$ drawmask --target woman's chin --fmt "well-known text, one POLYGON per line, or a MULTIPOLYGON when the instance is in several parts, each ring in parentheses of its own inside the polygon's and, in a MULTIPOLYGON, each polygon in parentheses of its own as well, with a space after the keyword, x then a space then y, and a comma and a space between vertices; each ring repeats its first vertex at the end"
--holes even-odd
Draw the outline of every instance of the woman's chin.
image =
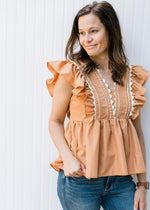
POLYGON ((90 56, 88 57, 96 57, 103 56, 107 56, 109 54, 106 52, 95 52, 89 51, 86 53, 90 56))
POLYGON ((95 56, 93 57, 97 56, 97 54, 93 52, 87 52, 87 54, 91 57, 92 57, 95 56))

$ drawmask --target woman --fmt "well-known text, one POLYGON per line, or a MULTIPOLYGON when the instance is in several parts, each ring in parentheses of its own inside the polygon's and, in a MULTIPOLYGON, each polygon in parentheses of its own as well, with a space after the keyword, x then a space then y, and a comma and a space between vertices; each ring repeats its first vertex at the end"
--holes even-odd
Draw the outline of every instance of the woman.
POLYGON ((113 210, 127 210, 138 209, 142 210, 146 209, 146 191, 147 185, 145 163, 145 148, 143 135, 140 122, 140 108, 144 105, 145 99, 144 95, 145 89, 143 86, 147 80, 149 75, 148 71, 139 66, 134 65, 130 66, 124 52, 120 26, 117 16, 112 6, 108 2, 104 1, 100 3, 95 2, 82 8, 77 14, 74 20, 72 31, 66 47, 66 60, 62 61, 53 61, 47 63, 48 69, 54 74, 54 78, 47 80, 47 87, 53 99, 52 109, 49 122, 49 128, 51 136, 59 152, 59 157, 51 163, 52 167, 59 172, 57 186, 58 197, 64 210, 99 210, 101 205, 104 210, 110 209, 113 210), (137 190, 131 176, 133 174, 137 174, 138 184, 137 190), (64 120, 67 112, 69 120, 64 132, 64 120))

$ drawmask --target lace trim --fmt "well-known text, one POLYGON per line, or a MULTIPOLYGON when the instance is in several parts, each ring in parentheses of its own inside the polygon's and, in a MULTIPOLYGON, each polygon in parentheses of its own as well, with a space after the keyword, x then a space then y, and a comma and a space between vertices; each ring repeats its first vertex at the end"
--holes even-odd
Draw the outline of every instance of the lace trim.
POLYGON ((114 106, 113 115, 115 119, 116 117, 116 110, 117 102, 116 104, 117 99, 116 96, 116 92, 117 91, 115 90, 118 90, 118 86, 117 85, 117 89, 116 89, 116 83, 114 83, 114 106))
MULTIPOLYGON (((119 93, 119 87, 120 86, 116 85, 117 86, 116 91, 116 98, 117 96, 116 100, 118 101, 118 107, 116 115, 116 118, 118 118, 120 108, 120 104, 119 93)), ((116 106, 117 106, 117 105, 116 104, 116 106)))
POLYGON ((133 104, 134 106, 134 98, 132 88, 132 83, 133 85, 132 80, 132 68, 130 65, 130 69, 129 80, 130 91, 132 103, 131 104, 131 109, 129 115, 129 117, 132 116, 132 113, 134 109, 133 104))
POLYGON ((130 117, 131 115, 132 117, 132 113, 134 109, 133 104, 134 106, 134 98, 132 90, 132 68, 133 67, 129 66, 130 67, 127 75, 128 79, 127 77, 127 88, 128 100, 129 104, 128 105, 128 109, 126 118, 130 117))
POLYGON ((95 72, 97 77, 102 86, 105 93, 106 97, 109 107, 109 114, 111 119, 111 102, 110 104, 111 98, 108 98, 108 94, 107 93, 104 85, 101 80, 103 78, 100 78, 98 73, 97 72, 96 70, 95 72))
MULTIPOLYGON (((106 97, 108 94, 110 99, 112 109, 113 111, 113 116, 115 119, 116 107, 116 98, 114 95, 114 101, 112 100, 112 96, 110 88, 109 88, 107 83, 105 79, 103 77, 99 70, 100 69, 96 69, 101 77, 101 79, 102 79, 104 83, 107 88, 109 94, 106 93, 106 97)), ((114 93, 116 89, 116 84, 114 81, 114 93)), ((111 108, 109 108, 110 112, 110 119, 111 117, 111 108)))

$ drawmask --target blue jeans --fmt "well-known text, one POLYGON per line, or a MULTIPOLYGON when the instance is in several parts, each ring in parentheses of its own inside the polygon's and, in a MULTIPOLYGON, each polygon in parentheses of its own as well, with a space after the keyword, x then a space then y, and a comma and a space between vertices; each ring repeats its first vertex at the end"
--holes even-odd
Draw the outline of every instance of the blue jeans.
POLYGON ((104 210, 133 210, 134 202, 134 195, 136 188, 136 186, 131 175, 123 176, 111 176, 95 178, 88 179, 84 176, 78 177, 73 177, 65 176, 64 171, 61 169, 58 175, 57 186, 57 192, 60 202, 62 206, 63 210, 100 210, 101 205, 104 210))

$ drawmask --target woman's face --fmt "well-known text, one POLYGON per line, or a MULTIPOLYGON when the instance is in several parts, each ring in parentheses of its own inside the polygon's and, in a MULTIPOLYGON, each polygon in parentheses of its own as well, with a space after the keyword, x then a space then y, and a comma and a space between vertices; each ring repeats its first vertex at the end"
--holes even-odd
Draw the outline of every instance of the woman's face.
POLYGON ((98 57, 105 56, 107 53, 108 41, 108 37, 107 32, 103 24, 102 24, 97 16, 91 13, 87 15, 85 15, 80 17, 78 21, 79 35, 79 39, 80 43, 84 49, 90 57, 98 57))

